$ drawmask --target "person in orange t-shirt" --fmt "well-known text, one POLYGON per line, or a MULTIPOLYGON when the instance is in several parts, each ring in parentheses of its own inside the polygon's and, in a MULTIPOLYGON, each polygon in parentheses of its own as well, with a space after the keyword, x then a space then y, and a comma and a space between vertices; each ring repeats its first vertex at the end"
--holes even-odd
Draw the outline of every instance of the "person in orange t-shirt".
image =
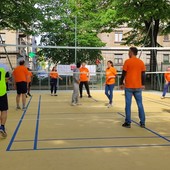
MULTIPOLYGON (((28 88, 27 95, 31 97, 30 91, 32 79, 33 79, 33 75, 30 69, 28 68, 29 73, 28 71, 29 75, 28 73, 28 88)), ((26 97, 27 97, 27 96, 26 95, 26 97)))
POLYGON ((56 66, 55 65, 52 69, 52 71, 50 73, 50 78, 51 92, 51 96, 54 96, 52 95, 57 96, 56 91, 57 93, 57 80, 58 78, 62 80, 62 79, 57 72, 56 66), (54 95, 53 93, 54 91, 54 95))
POLYGON ((19 66, 16 67, 13 72, 14 85, 14 89, 18 90, 17 91, 16 102, 17 106, 16 109, 21 109, 20 105, 19 107, 20 98, 22 95, 22 110, 26 110, 26 96, 28 84, 28 77, 29 73, 27 67, 24 66, 25 62, 24 58, 20 58, 19 60, 18 58, 19 66))
POLYGON ((140 121, 140 125, 143 129, 145 126, 145 114, 143 105, 142 100, 142 89, 144 89, 145 81, 145 71, 146 69, 144 64, 143 61, 136 57, 138 52, 138 49, 135 47, 131 47, 129 50, 129 59, 126 60, 123 66, 122 76, 121 79, 120 83, 121 85, 121 89, 123 89, 125 85, 125 98, 126 102, 125 111, 126 115, 125 122, 122 126, 128 128, 132 127, 131 126, 131 109, 132 97, 133 95, 135 99, 138 107, 140 121), (123 83, 124 81, 125 79, 125 84, 123 83))
POLYGON ((115 82, 115 80, 117 73, 116 69, 113 67, 113 63, 110 59, 107 63, 106 75, 105 90, 105 94, 108 98, 109 99, 109 103, 107 107, 109 108, 112 107, 113 93, 114 86, 115 82))
POLYGON ((80 92, 80 98, 84 97, 82 96, 83 92, 83 84, 85 87, 89 98, 93 97, 90 95, 89 83, 90 79, 90 74, 88 68, 84 67, 87 65, 84 63, 82 63, 82 67, 80 69, 80 82, 79 86, 80 92))
POLYGON ((164 99, 167 92, 168 90, 169 85, 170 87, 170 66, 169 68, 168 66, 167 71, 164 75, 165 81, 165 85, 163 91, 162 97, 160 98, 164 99))

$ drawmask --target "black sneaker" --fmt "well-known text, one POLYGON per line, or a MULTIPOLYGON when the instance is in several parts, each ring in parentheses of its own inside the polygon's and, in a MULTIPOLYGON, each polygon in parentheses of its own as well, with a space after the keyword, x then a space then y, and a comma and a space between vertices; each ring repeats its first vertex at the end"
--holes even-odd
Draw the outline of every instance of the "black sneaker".
POLYGON ((88 95, 88 98, 92 98, 92 96, 90 95, 88 95))
POLYGON ((145 124, 140 123, 140 126, 141 128, 145 128, 145 124))
POLYGON ((124 122, 126 123, 122 124, 122 127, 131 128, 131 124, 124 122))
POLYGON ((0 129, 0 133, 4 139, 5 138, 7 137, 7 132, 6 134, 5 128, 4 130, 1 126, 0 129))
POLYGON ((31 97, 32 95, 29 93, 26 94, 31 97))

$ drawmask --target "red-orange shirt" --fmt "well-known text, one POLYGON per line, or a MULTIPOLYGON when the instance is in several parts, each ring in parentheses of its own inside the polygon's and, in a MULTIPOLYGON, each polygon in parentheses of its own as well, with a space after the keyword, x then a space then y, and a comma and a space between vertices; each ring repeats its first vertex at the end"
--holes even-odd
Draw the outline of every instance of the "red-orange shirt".
POLYGON ((14 69, 13 74, 15 81, 16 82, 27 82, 29 73, 27 67, 26 67, 23 65, 19 66, 18 66, 14 69))
POLYGON ((59 77, 58 73, 55 71, 51 71, 50 73, 50 77, 56 79, 59 77))
POLYGON ((138 58, 134 57, 131 58, 126 60, 123 67, 123 70, 126 71, 125 82, 125 87, 128 88, 141 88, 142 86, 142 80, 141 75, 143 71, 146 71, 145 65, 144 65, 143 61, 138 58))
POLYGON ((164 76, 165 79, 169 82, 170 82, 170 73, 165 73, 164 76))
POLYGON ((116 83, 115 82, 115 78, 111 76, 116 76, 117 74, 117 72, 115 68, 113 67, 109 67, 111 68, 107 68, 106 71, 106 84, 109 85, 116 83), (111 77, 113 78, 110 78, 111 77))
POLYGON ((29 71, 28 74, 29 72, 28 77, 28 83, 30 83, 32 79, 33 75, 32 72, 29 71))
POLYGON ((89 72, 88 68, 84 67, 86 68, 81 67, 80 70, 80 81, 82 82, 90 80, 89 79, 88 74, 89 76, 89 72))

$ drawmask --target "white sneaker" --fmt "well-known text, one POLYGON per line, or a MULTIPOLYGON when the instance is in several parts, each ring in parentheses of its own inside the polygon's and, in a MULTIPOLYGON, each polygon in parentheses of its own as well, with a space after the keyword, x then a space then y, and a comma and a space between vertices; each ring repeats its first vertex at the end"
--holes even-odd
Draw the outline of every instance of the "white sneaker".
POLYGON ((165 96, 161 96, 161 99, 165 99, 165 96))
POLYGON ((110 108, 114 106, 112 104, 108 104, 107 108, 110 108))
POLYGON ((75 103, 70 104, 73 106, 74 106, 78 105, 75 103))

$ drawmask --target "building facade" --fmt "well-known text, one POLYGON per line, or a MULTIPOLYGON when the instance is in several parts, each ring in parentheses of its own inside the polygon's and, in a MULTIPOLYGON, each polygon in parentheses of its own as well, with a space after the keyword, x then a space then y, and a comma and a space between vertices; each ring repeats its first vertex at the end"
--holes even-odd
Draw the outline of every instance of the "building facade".
MULTIPOLYGON (((124 45, 122 45, 123 41, 122 39, 124 38, 125 34, 131 30, 131 28, 123 27, 121 28, 112 30, 114 31, 110 33, 103 33, 98 35, 98 36, 102 41, 102 42, 106 43, 106 47, 128 47, 124 45)), ((128 58, 128 51, 124 50, 120 51, 121 50, 117 50, 113 51, 102 51, 102 55, 104 60, 103 63, 103 64, 105 68, 108 60, 112 60, 114 62, 114 66, 116 67, 119 72, 120 70, 121 72, 124 61, 128 58)), ((156 71, 165 71, 168 66, 170 66, 170 51, 157 51, 157 58, 158 70, 156 71)), ((148 72, 150 69, 150 51, 142 51, 142 53, 139 51, 140 58, 143 60, 146 66, 148 72)), ((169 35, 164 35, 166 36, 158 36, 158 43, 163 47, 170 47, 170 39, 169 35)))
POLYGON ((17 59, 22 56, 23 57, 25 58, 26 62, 26 66, 29 67, 31 65, 29 60, 30 60, 28 55, 32 50, 32 48, 30 47, 19 47, 16 45, 31 45, 32 43, 32 36, 28 36, 24 34, 21 32, 17 31, 5 30, 1 30, 0 33, 0 43, 3 44, 12 44, 17 46, 10 46, 0 47, 0 62, 8 65, 11 70, 16 67, 18 63, 17 64, 17 59))

